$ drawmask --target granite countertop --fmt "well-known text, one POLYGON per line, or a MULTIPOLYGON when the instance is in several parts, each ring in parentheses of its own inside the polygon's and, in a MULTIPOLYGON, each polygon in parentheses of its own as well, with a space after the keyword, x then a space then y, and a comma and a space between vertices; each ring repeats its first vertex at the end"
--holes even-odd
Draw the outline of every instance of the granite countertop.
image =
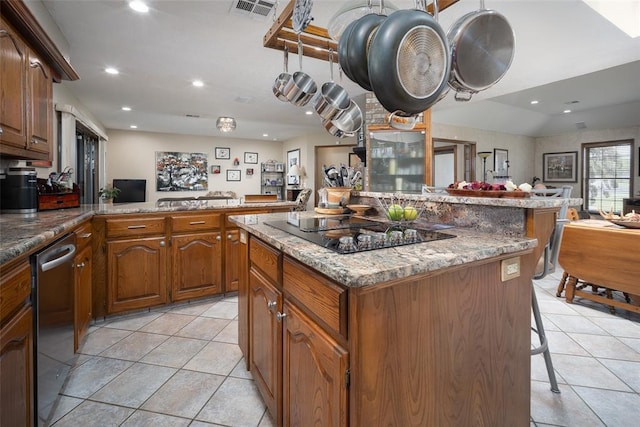
POLYGON ((472 262, 521 251, 531 250, 537 246, 537 240, 532 238, 507 236, 494 233, 484 233, 468 228, 452 228, 440 231, 457 236, 454 238, 350 254, 339 254, 323 247, 267 225, 263 222, 287 219, 287 215, 318 216, 311 212, 283 213, 230 216, 231 220, 244 229, 292 257, 348 287, 362 287, 472 262))
POLYGON ((281 207, 295 207, 295 202, 240 203, 238 199, 226 200, 203 200, 151 203, 81 205, 77 208, 44 211, 31 214, 0 214, 0 265, 43 245, 71 231, 81 223, 95 215, 144 213, 207 210, 226 210, 238 208, 281 207))

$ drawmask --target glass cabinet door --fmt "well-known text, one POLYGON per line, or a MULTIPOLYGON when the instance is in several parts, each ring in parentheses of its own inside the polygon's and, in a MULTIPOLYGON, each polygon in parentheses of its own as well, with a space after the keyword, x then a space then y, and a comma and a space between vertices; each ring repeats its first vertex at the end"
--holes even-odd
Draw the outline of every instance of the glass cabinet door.
POLYGON ((369 167, 369 190, 376 192, 389 192, 420 193, 425 180, 425 134, 421 131, 381 131, 369 133, 370 160, 369 167))

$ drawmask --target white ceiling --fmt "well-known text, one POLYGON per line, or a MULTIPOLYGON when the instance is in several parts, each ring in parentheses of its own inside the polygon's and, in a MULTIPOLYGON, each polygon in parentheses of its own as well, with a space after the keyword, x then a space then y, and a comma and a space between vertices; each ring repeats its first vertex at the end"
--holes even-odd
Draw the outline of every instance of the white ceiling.
MULTIPOLYGON (((228 115, 237 118, 237 130, 225 137, 284 140, 322 129, 318 116, 303 114, 312 107, 303 108, 279 101, 272 95, 272 84, 283 68, 283 52, 262 47, 262 38, 272 24, 272 17, 262 21, 230 13, 233 0, 147 0, 151 12, 142 16, 130 10, 125 0, 42 0, 69 44, 70 62, 82 79, 63 83, 107 129, 127 129, 135 123, 139 130, 168 133, 217 136, 221 133, 214 127, 217 116, 228 115), (116 66, 121 72, 119 76, 106 75, 105 66, 116 66), (204 88, 191 87, 192 79, 203 79, 204 88), (122 105, 132 106, 133 112, 121 112, 122 105)), ((587 129, 640 126, 640 37, 632 39, 579 0, 486 0, 486 7, 502 12, 513 27, 516 37, 516 53, 511 67, 504 78, 494 86, 474 96, 471 102, 456 102, 452 93, 433 107, 433 122, 443 123, 531 136, 543 136, 576 130, 576 123, 583 122, 587 129), (569 101, 580 101, 571 105, 572 113, 562 114, 569 101), (534 106, 528 102, 535 98, 541 102, 534 106)), ((440 14, 440 23, 445 31, 462 15, 479 7, 479 0, 463 0, 440 14)), ((312 11, 314 25, 326 27, 330 18, 341 5, 342 1, 314 0, 312 11)), ((329 80, 329 63, 304 57, 302 68, 320 84, 329 80)), ((336 71, 336 78, 354 97, 365 92, 345 77, 340 81, 336 71)), ((397 0, 392 3, 402 8, 411 8, 415 2, 409 0, 397 0)), ((290 55, 289 71, 298 70, 298 55, 290 55)), ((280 0, 279 13, 288 0, 280 0)), ((635 3, 639 0, 611 0, 635 3)))

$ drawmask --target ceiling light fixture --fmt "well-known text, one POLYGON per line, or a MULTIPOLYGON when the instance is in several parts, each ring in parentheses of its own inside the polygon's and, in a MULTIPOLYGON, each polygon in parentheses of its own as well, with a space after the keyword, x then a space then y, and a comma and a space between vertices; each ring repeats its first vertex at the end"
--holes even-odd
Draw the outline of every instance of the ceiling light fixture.
POLYGON ((194 80, 192 83, 193 86, 198 87, 203 87, 204 85, 204 83, 200 80, 194 80))
MULTIPOLYGON (((349 0, 330 18, 327 28, 330 37, 338 42, 342 33, 348 24, 372 12, 372 10, 377 14, 380 10, 380 0, 371 0, 371 11, 368 4, 368 0, 349 0)), ((392 12, 398 9, 398 7, 384 0, 383 5, 383 14, 387 15, 392 12)))
POLYGON ((104 71, 109 74, 115 75, 119 74, 119 70, 113 67, 106 67, 104 71))
POLYGON ((218 117, 218 118, 216 122, 216 127, 222 132, 223 132, 227 133, 235 130, 236 128, 236 121, 234 118, 230 117, 218 117))
POLYGON ((136 129, 139 127, 136 125, 130 125, 130 128, 132 129, 136 129))
POLYGON ((566 114, 567 113, 571 113, 571 110, 569 109, 567 109, 562 112, 566 114))
POLYGON ((537 100, 533 100, 529 103, 533 105, 540 103, 539 102, 538 100, 537 100))
POLYGON ((143 13, 147 13, 149 11, 149 7, 142 1, 138 0, 134 0, 129 2, 129 7, 132 9, 137 12, 143 13))
POLYGON ((121 110, 126 111, 130 111, 132 110, 131 107, 125 106, 124 105, 121 109, 121 110))

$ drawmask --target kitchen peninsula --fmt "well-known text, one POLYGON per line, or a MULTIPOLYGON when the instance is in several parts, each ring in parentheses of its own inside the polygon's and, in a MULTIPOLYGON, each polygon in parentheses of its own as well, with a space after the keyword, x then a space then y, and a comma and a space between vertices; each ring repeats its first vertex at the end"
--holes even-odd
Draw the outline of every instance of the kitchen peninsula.
MULTIPOLYGON (((435 195, 426 197, 429 205, 424 215, 428 221, 457 225, 441 231, 454 238, 353 254, 339 254, 267 224, 285 220, 293 224, 313 213, 295 213, 231 217, 241 229, 241 258, 246 263, 239 291, 239 342, 257 386, 277 425, 393 426, 445 426, 450 425, 529 426, 531 279, 538 259, 554 225, 556 214, 563 201, 558 199, 502 199, 468 198, 435 195)), ((380 193, 359 193, 359 202, 372 205, 380 193)))

